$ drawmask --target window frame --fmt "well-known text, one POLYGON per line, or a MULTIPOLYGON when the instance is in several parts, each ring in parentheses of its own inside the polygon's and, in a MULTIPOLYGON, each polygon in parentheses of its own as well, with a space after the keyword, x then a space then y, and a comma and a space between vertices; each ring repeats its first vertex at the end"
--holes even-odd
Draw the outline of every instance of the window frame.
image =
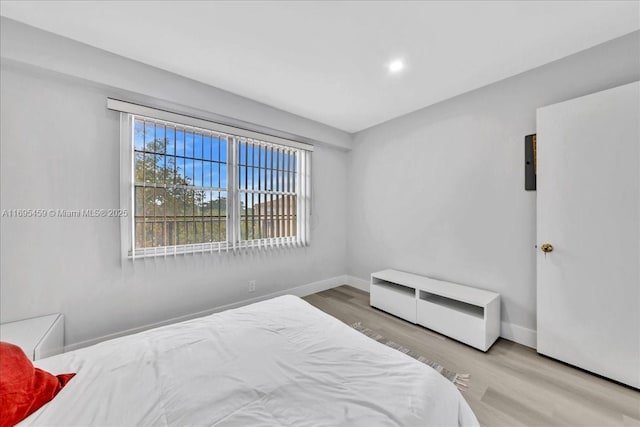
POLYGON ((109 109, 120 111, 120 179, 120 202, 122 209, 127 209, 129 215, 121 217, 121 248, 123 258, 133 259, 146 257, 171 256, 193 253, 225 253, 248 249, 259 249, 308 246, 310 241, 311 189, 311 154, 314 149, 311 145, 229 126, 193 117, 109 99, 108 105, 109 109), (227 138, 227 186, 226 229, 227 237, 225 241, 140 248, 135 247, 135 158, 134 125, 136 118, 166 123, 172 126, 184 126, 218 134, 227 138), (242 240, 240 195, 248 190, 239 187, 239 164, 238 147, 243 141, 267 147, 284 147, 296 153, 297 169, 295 173, 298 184, 296 191, 296 235, 287 237, 278 237, 242 240))

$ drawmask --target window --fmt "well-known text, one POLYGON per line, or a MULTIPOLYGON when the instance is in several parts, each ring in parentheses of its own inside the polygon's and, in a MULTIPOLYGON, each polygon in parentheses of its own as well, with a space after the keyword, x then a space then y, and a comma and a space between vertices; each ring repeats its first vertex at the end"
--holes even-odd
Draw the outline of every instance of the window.
POLYGON ((266 135, 110 99, 109 108, 121 111, 123 180, 122 187, 124 206, 132 215, 123 221, 123 252, 130 257, 169 255, 194 252, 218 252, 248 248, 264 248, 307 245, 309 241, 308 223, 310 196, 310 170, 311 146, 266 135))

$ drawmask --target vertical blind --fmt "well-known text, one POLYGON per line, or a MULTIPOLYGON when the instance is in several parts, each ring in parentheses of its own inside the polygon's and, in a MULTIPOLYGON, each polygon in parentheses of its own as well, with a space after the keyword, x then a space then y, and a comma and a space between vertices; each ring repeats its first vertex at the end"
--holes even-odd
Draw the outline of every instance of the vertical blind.
MULTIPOLYGON (((128 257, 165 256, 199 252, 219 253, 247 249, 261 249, 309 245, 311 146, 288 140, 272 142, 254 137, 257 133, 236 129, 236 133, 229 133, 229 126, 117 101, 108 107, 121 111, 123 188, 129 196, 121 198, 132 214, 123 224, 123 241, 129 243, 122 248, 128 257)), ((265 134, 265 140, 276 138, 265 134)))

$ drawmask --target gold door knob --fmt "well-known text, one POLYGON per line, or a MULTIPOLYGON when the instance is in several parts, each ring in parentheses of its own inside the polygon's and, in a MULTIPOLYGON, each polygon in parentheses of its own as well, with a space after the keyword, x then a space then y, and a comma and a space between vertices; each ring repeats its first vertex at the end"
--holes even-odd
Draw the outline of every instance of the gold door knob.
POLYGON ((548 243, 545 243, 541 245, 541 251, 545 253, 549 253, 553 251, 553 249, 554 249, 552 245, 548 243))

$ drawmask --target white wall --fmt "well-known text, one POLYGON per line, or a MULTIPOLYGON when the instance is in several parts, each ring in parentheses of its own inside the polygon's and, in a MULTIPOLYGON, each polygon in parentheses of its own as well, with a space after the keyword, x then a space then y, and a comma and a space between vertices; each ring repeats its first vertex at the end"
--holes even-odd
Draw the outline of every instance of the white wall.
POLYGON ((371 128, 355 135, 354 148, 349 154, 348 259, 349 274, 365 280, 371 272, 388 267, 494 290, 502 294, 503 335, 535 344, 536 276, 535 267, 536 193, 524 191, 524 136, 535 132, 535 112, 539 107, 640 79, 640 31, 561 60, 371 128))
MULTIPOLYGON (((120 224, 118 218, 1 218, 0 312, 2 322, 62 311, 66 317, 66 342, 69 346, 101 336, 336 277, 346 273, 346 152, 320 144, 314 153, 312 238, 310 247, 258 254, 184 256, 121 263, 120 254, 120 224), (247 280, 257 279, 257 292, 249 294, 247 280)), ((1 182, 0 209, 27 208, 117 208, 119 204, 119 114, 106 109, 106 99, 114 91, 73 77, 59 75, 4 60, 1 67, 0 156, 1 182)))

